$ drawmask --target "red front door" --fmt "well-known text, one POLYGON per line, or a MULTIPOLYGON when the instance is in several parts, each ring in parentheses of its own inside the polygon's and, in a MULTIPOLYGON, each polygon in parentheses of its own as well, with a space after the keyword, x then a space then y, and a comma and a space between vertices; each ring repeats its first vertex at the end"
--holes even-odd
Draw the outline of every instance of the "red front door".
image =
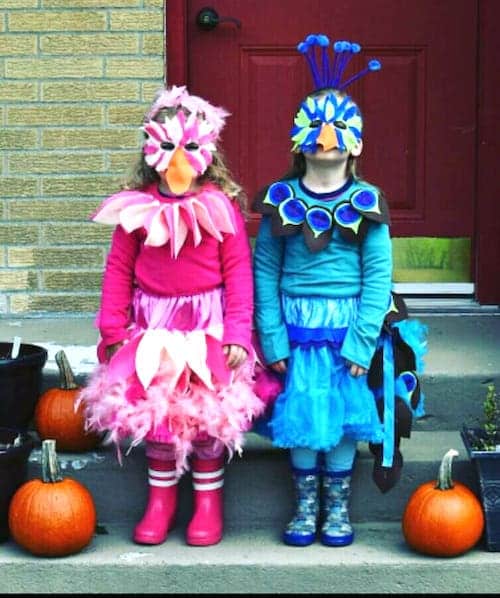
MULTIPOLYGON (((352 73, 360 70, 368 58, 377 57, 383 64, 381 72, 368 75, 349 87, 349 92, 360 105, 364 115, 364 148, 360 167, 364 177, 384 190, 391 208, 392 234, 398 236, 474 237, 476 174, 478 15, 478 0, 278 0, 214 0, 210 5, 219 15, 220 23, 210 31, 202 29, 197 22, 199 11, 208 5, 207 0, 167 0, 167 80, 169 84, 187 84, 189 89, 226 108, 232 113, 224 133, 223 145, 230 167, 251 198, 259 188, 279 177, 289 166, 291 146, 289 132, 298 103, 311 88, 311 79, 303 57, 296 50, 296 46, 308 33, 326 33, 331 40, 344 39, 360 42, 364 51, 352 61, 352 73)), ((254 234, 257 217, 249 229, 254 234)))

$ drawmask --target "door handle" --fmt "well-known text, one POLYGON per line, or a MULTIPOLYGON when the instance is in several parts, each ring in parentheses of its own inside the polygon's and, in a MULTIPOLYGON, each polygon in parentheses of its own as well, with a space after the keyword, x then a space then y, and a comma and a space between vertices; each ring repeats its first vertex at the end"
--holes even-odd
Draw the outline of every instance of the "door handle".
POLYGON ((241 28, 241 22, 239 19, 232 17, 219 17, 218 13, 211 7, 203 7, 198 13, 196 17, 196 22, 198 26, 202 29, 206 31, 210 31, 217 27, 220 23, 229 22, 234 24, 237 28, 241 28))

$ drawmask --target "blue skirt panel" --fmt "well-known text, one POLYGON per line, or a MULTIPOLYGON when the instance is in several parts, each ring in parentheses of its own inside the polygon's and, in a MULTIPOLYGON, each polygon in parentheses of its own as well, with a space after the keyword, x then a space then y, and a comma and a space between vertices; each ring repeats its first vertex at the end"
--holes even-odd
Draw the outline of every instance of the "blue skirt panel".
POLYGON ((420 392, 417 405, 410 405, 417 382, 415 372, 423 371, 423 356, 426 350, 424 327, 416 320, 404 320, 392 323, 400 337, 413 352, 416 363, 416 371, 399 371, 395 366, 392 351, 394 332, 390 335, 383 329, 377 345, 380 349, 385 347, 385 375, 381 364, 379 381, 372 376, 352 377, 340 351, 348 326, 356 317, 359 302, 358 298, 291 297, 282 295, 282 306, 291 348, 283 390, 277 397, 272 410, 255 422, 254 431, 270 438, 275 446, 286 448, 301 447, 326 451, 336 446, 344 435, 354 439, 380 445, 386 441, 386 454, 390 459, 389 444, 393 445, 393 432, 394 412, 384 414, 384 386, 388 388, 387 371, 392 377, 391 392, 408 404, 411 413, 415 418, 424 415, 423 396, 420 392), (386 348, 391 344, 391 352, 386 348))
POLYGON ((277 397, 272 415, 268 423, 268 432, 274 445, 281 447, 307 447, 313 450, 329 450, 337 445, 344 434, 356 440, 381 442, 383 438, 383 427, 379 419, 373 392, 369 389, 366 376, 355 378, 349 374, 349 369, 340 354, 340 349, 350 322, 356 317, 359 300, 355 298, 342 298, 338 299, 317 297, 308 298, 300 297, 296 298, 283 295, 282 300, 283 312, 288 331, 291 349, 282 393, 277 397))

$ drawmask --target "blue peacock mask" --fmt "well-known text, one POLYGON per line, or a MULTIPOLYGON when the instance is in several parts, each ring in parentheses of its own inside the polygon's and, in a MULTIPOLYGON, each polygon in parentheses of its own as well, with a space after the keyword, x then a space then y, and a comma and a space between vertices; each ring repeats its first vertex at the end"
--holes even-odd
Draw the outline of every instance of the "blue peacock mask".
POLYGON ((339 94, 352 83, 369 72, 378 70, 382 67, 378 60, 370 60, 365 68, 345 81, 341 81, 346 68, 352 57, 361 51, 361 45, 345 41, 336 41, 333 45, 333 60, 329 55, 330 41, 326 35, 311 35, 297 46, 298 51, 304 55, 310 68, 315 87, 313 91, 300 106, 294 120, 294 125, 290 133, 293 144, 292 151, 313 152, 321 145, 325 151, 335 148, 349 152, 358 144, 362 137, 362 118, 356 103, 347 95, 339 94), (320 56, 316 56, 318 47, 320 56))

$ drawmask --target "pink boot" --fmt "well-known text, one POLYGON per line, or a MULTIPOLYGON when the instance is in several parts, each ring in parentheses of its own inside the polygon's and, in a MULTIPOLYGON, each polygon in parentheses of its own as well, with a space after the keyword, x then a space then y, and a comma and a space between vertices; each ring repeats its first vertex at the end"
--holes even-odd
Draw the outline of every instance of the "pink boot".
POLYGON ((212 459, 205 459, 193 458, 192 473, 194 496, 194 514, 187 528, 186 538, 187 544, 198 546, 207 546, 215 544, 221 540, 223 531, 223 492, 224 456, 212 459))
POLYGON ((177 505, 178 478, 176 476, 175 461, 164 461, 156 459, 148 459, 148 473, 149 495, 148 501, 143 518, 135 527, 133 539, 138 544, 159 544, 165 541, 169 530, 173 526, 177 505))

